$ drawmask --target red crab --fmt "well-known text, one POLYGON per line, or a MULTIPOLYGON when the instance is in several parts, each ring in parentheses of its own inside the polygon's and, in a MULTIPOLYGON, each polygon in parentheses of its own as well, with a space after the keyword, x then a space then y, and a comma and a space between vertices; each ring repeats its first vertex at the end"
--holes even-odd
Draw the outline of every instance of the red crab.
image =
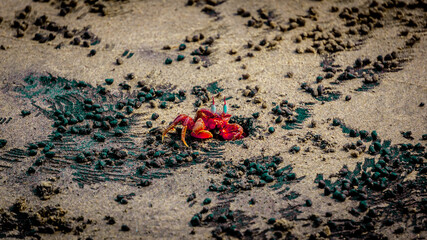
POLYGON ((232 116, 229 114, 227 114, 227 105, 224 97, 224 102, 223 113, 218 114, 216 111, 216 108, 214 100, 210 110, 206 109, 201 109, 197 111, 196 116, 194 120, 187 115, 183 114, 178 115, 174 121, 165 129, 162 135, 162 142, 164 137, 170 130, 174 129, 176 125, 180 124, 184 125, 181 134, 181 139, 187 148, 188 146, 185 140, 186 129, 191 130, 191 136, 202 139, 208 139, 213 137, 212 131, 219 134, 224 140, 234 140, 243 138, 245 135, 242 127, 238 124, 229 124, 228 122, 232 116))

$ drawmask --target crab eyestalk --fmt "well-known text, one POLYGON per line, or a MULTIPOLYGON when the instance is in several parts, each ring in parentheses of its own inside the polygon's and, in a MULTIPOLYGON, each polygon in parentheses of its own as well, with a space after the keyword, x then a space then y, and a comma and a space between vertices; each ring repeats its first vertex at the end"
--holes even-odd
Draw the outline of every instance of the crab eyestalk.
POLYGON ((226 114, 228 110, 228 107, 226 102, 226 98, 224 96, 224 104, 223 109, 223 113, 226 114))
POLYGON ((211 111, 212 113, 216 113, 217 109, 215 105, 215 101, 213 96, 212 98, 213 102, 211 107, 211 111))

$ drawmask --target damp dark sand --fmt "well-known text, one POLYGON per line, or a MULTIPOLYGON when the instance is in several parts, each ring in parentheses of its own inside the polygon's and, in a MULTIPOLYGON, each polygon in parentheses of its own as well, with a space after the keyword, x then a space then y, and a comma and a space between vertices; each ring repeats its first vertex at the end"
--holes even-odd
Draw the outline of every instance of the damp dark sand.
POLYGON ((4 139, 0 149, 0 238, 85 239, 207 239, 214 238, 295 239, 324 238, 421 239, 426 236, 426 178, 425 145, 427 118, 424 104, 427 100, 425 21, 425 1, 340 2, 336 1, 137 1, 29 1, 1 0, 0 5, 0 110, 0 139, 4 139), (210 108, 212 96, 216 98, 218 110, 222 110, 222 99, 226 96, 233 122, 242 124, 248 136, 240 141, 226 142, 220 139, 200 140, 187 136, 187 149, 173 130, 161 142, 161 132, 179 114, 195 115, 198 108, 210 108))

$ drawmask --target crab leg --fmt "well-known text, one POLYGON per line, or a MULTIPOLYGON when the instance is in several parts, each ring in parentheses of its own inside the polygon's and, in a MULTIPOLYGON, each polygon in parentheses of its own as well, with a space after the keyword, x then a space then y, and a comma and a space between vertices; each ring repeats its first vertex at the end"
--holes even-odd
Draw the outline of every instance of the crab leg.
POLYGON ((194 126, 194 122, 192 118, 184 114, 180 114, 163 132, 162 137, 162 141, 164 140, 164 136, 171 130, 175 128, 178 124, 182 124, 183 126, 183 128, 181 134, 181 139, 186 146, 188 147, 187 142, 186 144, 185 138, 186 130, 188 129, 192 130, 194 126))
POLYGON ((186 142, 185 140, 185 136, 187 128, 187 126, 183 126, 185 127, 182 129, 181 135, 181 139, 185 146, 188 147, 189 147, 186 142))

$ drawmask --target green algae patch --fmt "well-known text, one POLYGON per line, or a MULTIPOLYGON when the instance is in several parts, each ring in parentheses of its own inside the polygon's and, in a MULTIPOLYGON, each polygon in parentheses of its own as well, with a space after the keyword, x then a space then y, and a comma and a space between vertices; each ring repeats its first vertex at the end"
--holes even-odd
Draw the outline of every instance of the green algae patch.
POLYGON ((217 81, 209 84, 208 84, 206 89, 208 89, 206 90, 212 94, 217 94, 223 91, 225 89, 218 87, 218 83, 217 81))
POLYGON ((291 192, 283 197, 288 200, 293 200, 299 197, 300 196, 302 195, 294 191, 291 191, 291 192))
POLYGON ((314 98, 317 100, 320 101, 329 102, 337 100, 341 97, 341 93, 337 92, 333 92, 329 93, 326 93, 320 96, 314 98))
POLYGON ((228 142, 231 144, 239 145, 243 145, 244 144, 244 140, 235 140, 233 141, 228 142))
POLYGON ((380 84, 379 82, 375 82, 373 83, 363 83, 363 85, 356 89, 355 90, 359 92, 365 92, 370 90, 374 88, 380 84))
POLYGON ((75 80, 71 80, 71 81, 61 77, 55 77, 51 75, 44 76, 28 75, 23 81, 28 85, 16 87, 14 90, 19 93, 23 97, 31 99, 38 96, 42 95, 45 97, 49 97, 53 99, 58 96, 73 93, 79 93, 83 91, 79 88, 85 88, 87 87, 92 88, 92 86, 88 84, 83 84, 75 80))
POLYGON ((286 123, 282 128, 286 130, 299 129, 301 129, 305 120, 312 116, 308 109, 302 108, 297 108, 295 111, 297 114, 295 122, 286 122, 286 123))

